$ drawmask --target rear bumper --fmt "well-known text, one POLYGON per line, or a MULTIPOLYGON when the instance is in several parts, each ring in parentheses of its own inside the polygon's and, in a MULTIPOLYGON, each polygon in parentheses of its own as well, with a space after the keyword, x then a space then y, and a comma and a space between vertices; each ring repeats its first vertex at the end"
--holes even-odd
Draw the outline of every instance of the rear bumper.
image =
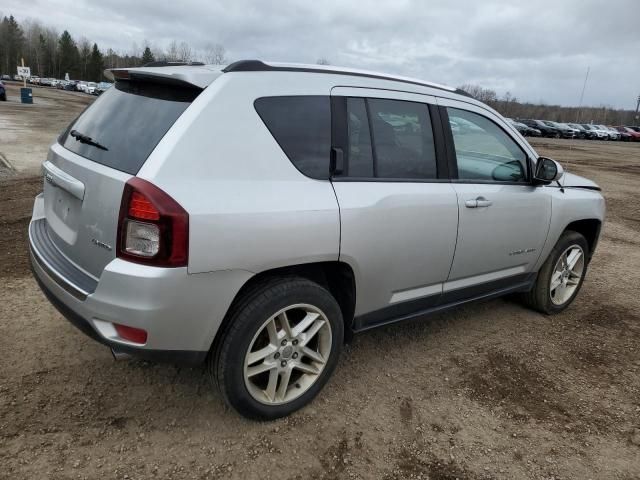
POLYGON ((35 219, 31 222, 29 235, 32 271, 40 287, 52 304, 74 325, 91 338, 116 350, 155 361, 165 361, 196 365, 204 360, 211 346, 219 327, 235 295, 252 274, 244 271, 224 271, 199 274, 188 274, 186 268, 160 268, 134 264, 117 258, 106 266, 95 286, 84 298, 69 288, 71 275, 57 264, 43 248, 33 236, 35 219), (119 337, 113 327, 113 323, 144 329, 148 333, 147 342, 143 345, 129 342, 119 337))
POLYGON ((134 355, 139 358, 155 362, 163 362, 189 366, 201 364, 205 359, 207 355, 207 351, 158 350, 136 347, 109 340, 99 334, 94 328, 92 324, 66 305, 52 292, 38 275, 34 266, 34 258, 31 254, 32 269, 35 278, 40 288, 52 305, 73 325, 86 335, 94 340, 107 346, 119 352, 128 353, 134 355))

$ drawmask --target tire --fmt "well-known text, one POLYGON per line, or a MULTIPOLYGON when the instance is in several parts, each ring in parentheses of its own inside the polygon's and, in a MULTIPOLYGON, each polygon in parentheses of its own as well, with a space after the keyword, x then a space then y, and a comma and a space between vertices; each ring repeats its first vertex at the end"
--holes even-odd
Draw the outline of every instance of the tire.
MULTIPOLYGON (((576 297, 580 290, 587 272, 589 253, 588 243, 582 234, 572 231, 565 231, 556 244, 538 273, 536 281, 532 289, 523 295, 523 302, 531 308, 545 314, 556 314, 567 308, 576 297), (577 259, 573 270, 577 270, 581 260, 583 265, 578 280, 572 274, 568 274, 566 288, 573 288, 573 291, 563 290, 566 295, 561 296, 557 290, 552 290, 552 279, 555 280, 554 274, 561 258, 565 253, 580 249, 582 257, 577 259), (569 285, 572 281, 578 283, 569 285)), ((558 288, 562 288, 563 278, 558 288)))
POLYGON ((232 308, 227 324, 213 355, 209 359, 209 371, 216 382, 226 403, 248 419, 270 420, 286 416, 308 404, 319 392, 328 381, 338 362, 344 339, 344 324, 340 307, 332 295, 320 285, 304 278, 290 277, 265 281, 245 294, 232 308), (249 354, 255 356, 260 361, 253 361, 249 354), (281 387, 286 378, 287 386, 281 387))
POLYGON ((0 101, 7 101, 7 98, 6 93, 4 93, 0 95, 0 101))
POLYGON ((558 139, 561 138, 561 134, 559 133, 555 133, 554 138, 558 139))

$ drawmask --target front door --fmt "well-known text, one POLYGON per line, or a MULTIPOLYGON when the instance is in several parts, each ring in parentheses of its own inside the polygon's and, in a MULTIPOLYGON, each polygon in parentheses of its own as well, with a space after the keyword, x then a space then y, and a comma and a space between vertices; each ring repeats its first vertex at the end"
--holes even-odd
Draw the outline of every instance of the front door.
POLYGON ((447 100, 439 102, 446 110, 450 130, 454 148, 453 185, 458 197, 459 225, 456 250, 450 274, 444 288, 446 300, 450 301, 510 287, 529 278, 546 240, 551 216, 551 198, 544 189, 531 184, 529 163, 530 149, 520 143, 500 118, 487 110, 465 103, 447 100))

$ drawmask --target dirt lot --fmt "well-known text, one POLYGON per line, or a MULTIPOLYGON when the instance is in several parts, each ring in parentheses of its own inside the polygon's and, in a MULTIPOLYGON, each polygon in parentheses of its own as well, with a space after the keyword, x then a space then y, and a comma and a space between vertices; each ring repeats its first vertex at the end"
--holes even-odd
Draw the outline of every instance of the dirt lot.
POLYGON ((7 96, 7 102, 0 102, 0 178, 10 174, 11 170, 23 173, 33 173, 39 171, 41 163, 45 160, 49 146, 72 119, 96 98, 79 92, 68 92, 49 88, 29 86, 33 91, 34 105, 21 104, 20 97, 20 88, 23 84, 16 82, 6 82, 7 96))
MULTIPOLYGON (((33 196, 41 189, 41 178, 21 176, 0 180, 0 367, 0 478, 98 478, 255 479, 273 476, 283 479, 540 479, 640 479, 640 323, 640 144, 557 140, 536 142, 539 152, 559 159, 568 170, 591 177, 603 187, 608 203, 608 220, 582 292, 573 306, 563 314, 551 318, 530 311, 506 299, 465 307, 415 323, 391 327, 358 336, 345 351, 333 380, 312 405, 286 419, 270 423, 252 423, 227 410, 202 369, 187 369, 135 361, 114 363, 108 350, 79 333, 49 305, 30 276, 26 255, 26 229, 33 196)), ((30 131, 30 138, 44 146, 54 137, 30 131)), ((4 110, 0 110, 0 121, 7 121, 4 110)))

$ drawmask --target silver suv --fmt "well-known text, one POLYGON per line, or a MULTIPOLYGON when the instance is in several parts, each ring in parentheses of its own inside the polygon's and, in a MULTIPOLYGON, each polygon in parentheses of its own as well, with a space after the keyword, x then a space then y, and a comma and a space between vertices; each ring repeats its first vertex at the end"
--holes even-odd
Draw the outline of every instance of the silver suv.
POLYGON ((207 365, 226 401, 246 417, 269 419, 286 415, 308 403, 322 388, 335 368, 343 344, 353 333, 425 315, 471 301, 518 292, 529 306, 548 314, 564 310, 578 294, 597 243, 604 214, 604 200, 594 182, 564 172, 555 161, 540 157, 504 117, 458 90, 413 79, 332 67, 266 63, 249 59, 222 68, 202 65, 165 66, 110 70, 116 83, 63 132, 44 161, 44 192, 36 198, 29 233, 33 272, 46 296, 74 325, 121 356, 132 354, 149 359, 207 365))

